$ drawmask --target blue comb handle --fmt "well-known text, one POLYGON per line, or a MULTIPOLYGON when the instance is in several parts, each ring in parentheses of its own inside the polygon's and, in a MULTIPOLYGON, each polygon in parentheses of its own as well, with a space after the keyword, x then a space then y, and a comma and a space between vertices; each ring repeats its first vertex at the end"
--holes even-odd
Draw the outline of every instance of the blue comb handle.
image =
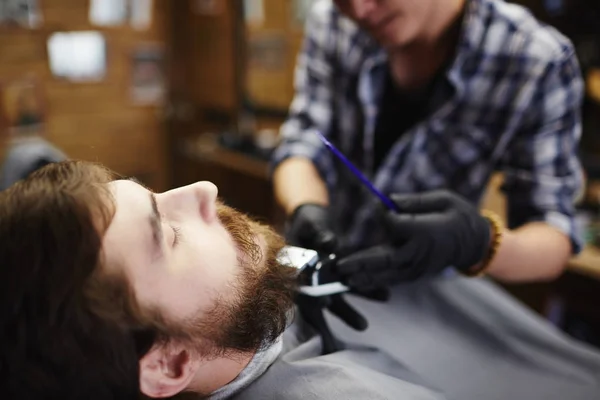
POLYGON ((344 155, 326 138, 318 131, 315 131, 320 139, 325 145, 338 159, 342 161, 347 168, 375 195, 379 198, 388 209, 398 212, 400 211, 394 202, 389 198, 378 190, 344 155))

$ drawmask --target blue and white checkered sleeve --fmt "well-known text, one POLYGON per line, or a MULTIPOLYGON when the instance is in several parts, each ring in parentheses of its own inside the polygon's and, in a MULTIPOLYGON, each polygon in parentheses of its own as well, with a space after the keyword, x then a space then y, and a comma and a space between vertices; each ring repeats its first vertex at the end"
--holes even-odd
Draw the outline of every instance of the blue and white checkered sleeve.
POLYGON ((271 164, 273 170, 282 162, 291 157, 304 157, 310 159, 315 165, 321 176, 329 188, 333 187, 337 178, 331 155, 322 144, 315 132, 318 131, 327 136, 330 130, 332 115, 333 92, 332 87, 332 52, 328 48, 328 44, 332 38, 331 12, 318 1, 309 14, 305 29, 306 35, 296 63, 294 82, 295 95, 289 110, 289 116, 280 129, 280 143, 273 155, 271 164))
POLYGON ((505 161, 505 183, 504 188, 507 198, 509 226, 513 228, 532 221, 543 221, 563 232, 571 239, 573 253, 577 253, 582 249, 583 241, 575 222, 575 199, 583 184, 583 172, 577 155, 581 129, 581 116, 580 111, 583 95, 583 82, 578 62, 573 50, 569 49, 561 59, 548 64, 540 80, 536 81, 537 85, 533 102, 526 112, 531 117, 508 149, 505 161))

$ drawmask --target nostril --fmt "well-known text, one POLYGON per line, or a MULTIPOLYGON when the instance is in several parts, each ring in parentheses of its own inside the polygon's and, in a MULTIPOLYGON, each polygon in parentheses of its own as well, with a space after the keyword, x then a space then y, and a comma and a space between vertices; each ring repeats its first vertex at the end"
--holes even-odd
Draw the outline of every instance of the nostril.
POLYGON ((212 183, 207 181, 203 181, 196 184, 197 193, 201 216, 205 221, 207 223, 212 223, 216 218, 216 204, 218 192, 217 186, 212 183))

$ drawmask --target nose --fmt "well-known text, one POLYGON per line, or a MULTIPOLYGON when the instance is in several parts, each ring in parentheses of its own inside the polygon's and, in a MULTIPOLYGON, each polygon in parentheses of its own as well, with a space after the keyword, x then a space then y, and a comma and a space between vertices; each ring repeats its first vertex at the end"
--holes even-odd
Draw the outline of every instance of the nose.
POLYGON ((211 182, 205 181, 201 181, 194 184, 199 198, 200 208, 201 214, 207 223, 212 223, 216 218, 216 202, 218 193, 218 189, 216 185, 211 182))
POLYGON ((218 188, 214 183, 207 181, 201 181, 191 184, 198 193, 198 195, 205 198, 205 200, 209 201, 213 203, 216 201, 218 193, 218 188))
POLYGON ((191 213, 191 216, 200 214, 203 220, 207 223, 213 222, 216 218, 216 203, 218 192, 217 186, 210 182, 206 181, 202 181, 192 184, 168 191, 160 195, 162 203, 166 213, 172 211, 180 215, 183 213, 191 213))

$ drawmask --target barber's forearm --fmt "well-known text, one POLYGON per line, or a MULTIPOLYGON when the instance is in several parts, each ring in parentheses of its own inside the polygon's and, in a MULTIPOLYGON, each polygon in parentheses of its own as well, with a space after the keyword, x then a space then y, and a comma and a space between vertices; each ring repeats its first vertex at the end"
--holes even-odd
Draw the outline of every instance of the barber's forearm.
POLYGON ((282 162, 276 169, 273 177, 273 181, 276 200, 289 216, 299 205, 306 203, 315 203, 324 205, 328 205, 328 195, 327 188, 314 165, 308 158, 298 157, 292 157, 282 162))
POLYGON ((507 282, 519 282, 549 280, 553 279, 562 273, 571 255, 571 246, 569 238, 563 233, 544 223, 535 222, 514 230, 505 230, 502 242, 497 254, 488 270, 488 274, 499 280, 507 282))

